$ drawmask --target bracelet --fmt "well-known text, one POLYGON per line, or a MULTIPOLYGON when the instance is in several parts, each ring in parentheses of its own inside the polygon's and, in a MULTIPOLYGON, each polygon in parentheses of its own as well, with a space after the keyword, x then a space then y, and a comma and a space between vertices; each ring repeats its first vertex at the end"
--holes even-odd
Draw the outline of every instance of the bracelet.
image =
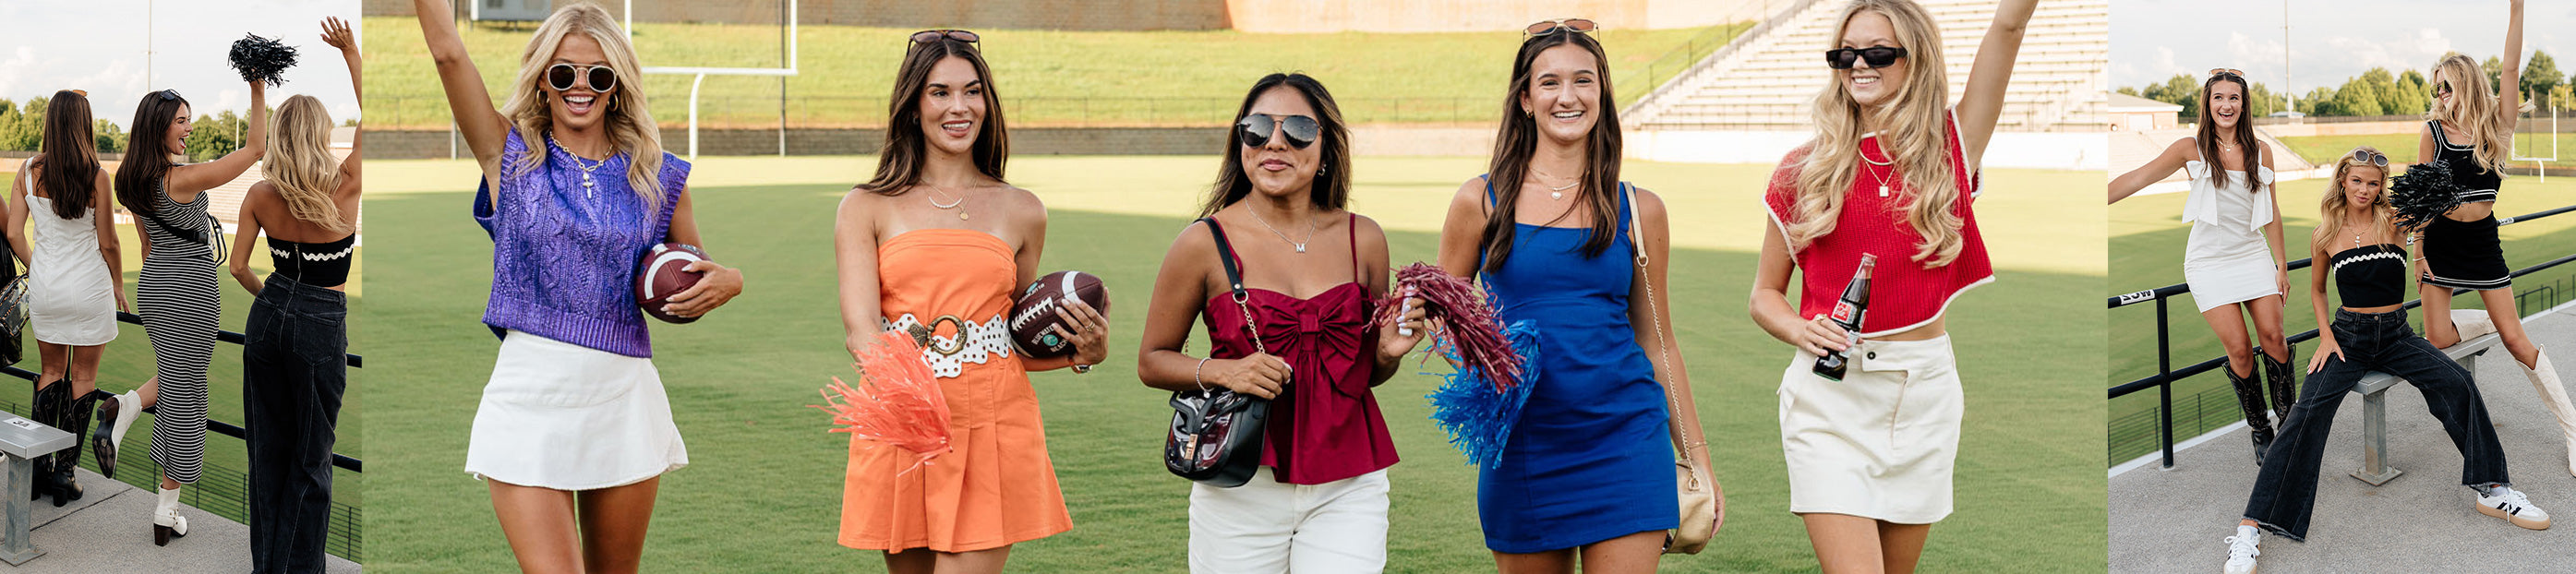
POLYGON ((1072 364, 1070 368, 1077 374, 1087 374, 1091 369, 1093 367, 1089 364, 1072 364))
POLYGON ((1205 392, 1207 388, 1201 377, 1203 370, 1204 364, 1213 357, 1207 357, 1201 359, 1194 368, 1193 377, 1193 381, 1198 387, 1200 391, 1205 392))

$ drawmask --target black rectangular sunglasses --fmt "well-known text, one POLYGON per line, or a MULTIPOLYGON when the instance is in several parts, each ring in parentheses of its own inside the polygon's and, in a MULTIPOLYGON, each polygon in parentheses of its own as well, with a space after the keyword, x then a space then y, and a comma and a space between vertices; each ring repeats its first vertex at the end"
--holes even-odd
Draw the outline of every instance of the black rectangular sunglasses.
POLYGON ((1305 116, 1276 116, 1255 112, 1246 116, 1236 124, 1236 136, 1242 146, 1256 148, 1265 146, 1272 138, 1274 132, 1284 132, 1288 144, 1295 149, 1305 149, 1317 141, 1320 134, 1320 124, 1313 118, 1305 116))
POLYGON ((1907 55, 1907 50, 1902 47, 1882 47, 1864 48, 1844 48, 1826 51, 1825 56, 1828 65, 1833 69, 1848 69, 1853 67, 1856 61, 1865 61, 1873 68, 1888 66, 1907 55))

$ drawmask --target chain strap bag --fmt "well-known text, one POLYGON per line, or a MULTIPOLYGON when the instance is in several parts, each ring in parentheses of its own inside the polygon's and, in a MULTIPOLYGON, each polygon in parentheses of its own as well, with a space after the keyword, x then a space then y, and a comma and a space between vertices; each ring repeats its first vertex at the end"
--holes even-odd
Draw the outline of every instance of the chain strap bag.
MULTIPOLYGON (((1687 456, 1693 448, 1704 448, 1705 444, 1697 439, 1692 425, 1675 423, 1672 439, 1676 445, 1675 469, 1680 521, 1677 529, 1668 532, 1664 553, 1696 554, 1707 546, 1723 522, 1723 488, 1713 479, 1710 469, 1697 466, 1687 456)), ((1629 232, 1640 284, 1645 286, 1650 313, 1647 321, 1653 325, 1656 336, 1656 356, 1661 358, 1662 370, 1669 371, 1673 366, 1670 357, 1664 352, 1666 335, 1662 328, 1661 314, 1648 270, 1649 261, 1641 229, 1641 218, 1635 214, 1635 193, 1628 184, 1622 183, 1621 189, 1628 207, 1629 232)), ((1680 399, 1669 377, 1658 377, 1667 398, 1668 416, 1680 417, 1680 399)))
MULTIPOLYGON (((1224 388, 1205 388, 1174 392, 1168 403, 1175 409, 1163 454, 1167 470, 1183 478, 1217 487, 1230 488, 1243 485, 1259 470, 1270 401, 1224 388)), ((1245 323, 1257 351, 1267 354, 1248 306, 1248 298, 1229 243, 1213 217, 1201 220, 1213 234, 1234 303, 1245 315, 1245 323)))

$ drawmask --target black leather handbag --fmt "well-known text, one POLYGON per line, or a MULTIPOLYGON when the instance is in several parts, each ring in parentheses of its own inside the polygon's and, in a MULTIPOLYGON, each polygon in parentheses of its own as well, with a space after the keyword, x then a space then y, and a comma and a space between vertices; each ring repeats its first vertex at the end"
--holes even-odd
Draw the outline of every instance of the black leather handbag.
MULTIPOLYGON (((1270 401, 1220 387, 1174 392, 1168 403, 1175 409, 1164 453, 1167 470, 1180 477, 1213 486, 1229 488, 1244 485, 1258 470, 1263 451, 1263 439, 1270 401)), ((1230 245, 1214 219, 1202 219, 1215 239, 1234 301, 1246 315, 1246 326, 1257 349, 1265 353, 1256 327, 1245 304, 1248 300, 1230 245)))
POLYGON ((5 274, 5 280, 0 280, 0 366, 14 365, 23 360, 24 343, 22 339, 28 326, 27 291, 29 283, 13 251, 0 248, 5 252, 6 266, 0 269, 0 274, 5 274))

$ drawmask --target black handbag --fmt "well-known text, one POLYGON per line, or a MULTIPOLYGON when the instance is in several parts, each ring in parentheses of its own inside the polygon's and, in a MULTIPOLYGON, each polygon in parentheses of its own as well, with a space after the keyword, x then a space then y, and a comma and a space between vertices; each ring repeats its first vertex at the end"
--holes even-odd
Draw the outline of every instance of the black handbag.
MULTIPOLYGON (((1164 453, 1167 470, 1180 477, 1217 487, 1230 488, 1244 485, 1259 469, 1270 401, 1218 387, 1174 392, 1168 403, 1175 409, 1164 453)), ((1246 326, 1257 349, 1266 354, 1247 306, 1248 297, 1228 241, 1213 218, 1202 218, 1215 239, 1234 301, 1246 316, 1246 326)))
POLYGON ((13 251, 7 250, 7 264, 5 269, 0 269, 0 274, 5 274, 5 282, 0 282, 0 366, 14 365, 23 360, 24 344, 22 340, 28 325, 27 295, 28 281, 25 275, 19 272, 20 267, 13 251))

